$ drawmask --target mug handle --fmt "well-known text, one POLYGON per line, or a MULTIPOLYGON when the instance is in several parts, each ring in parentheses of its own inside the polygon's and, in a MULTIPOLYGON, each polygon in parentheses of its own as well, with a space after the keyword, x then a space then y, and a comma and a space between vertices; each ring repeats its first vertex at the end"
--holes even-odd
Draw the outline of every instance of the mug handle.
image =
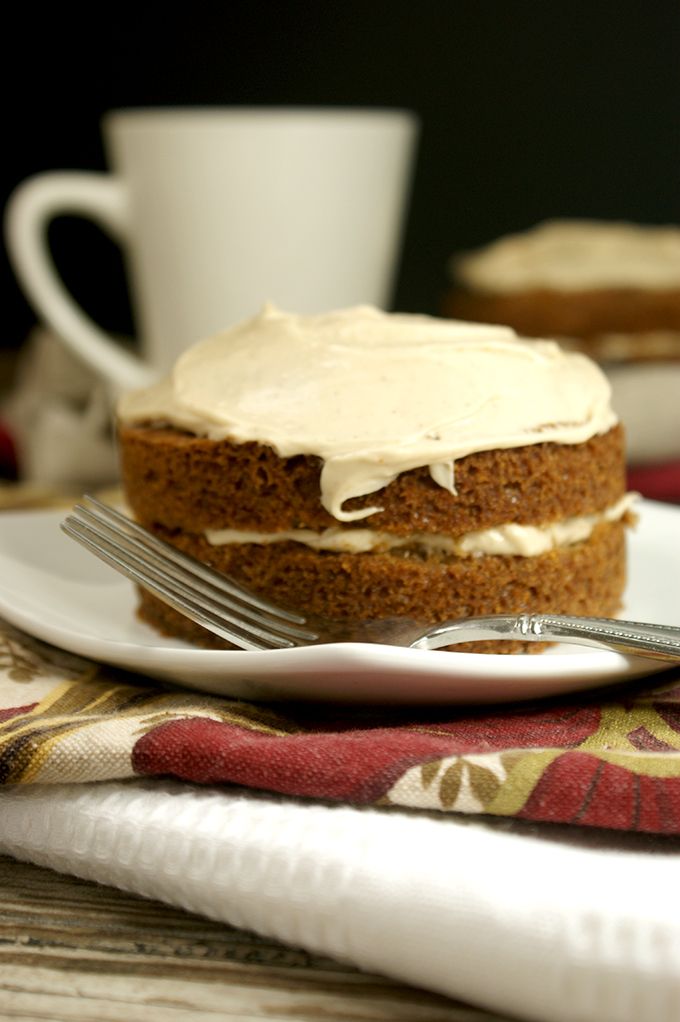
POLYGON ((77 356, 107 380, 119 392, 146 385, 156 376, 139 358, 121 349, 114 339, 96 325, 72 298, 59 277, 48 246, 47 228, 51 220, 59 215, 70 214, 91 218, 119 242, 127 237, 129 230, 128 204, 126 191, 122 183, 108 174, 83 172, 50 172, 37 175, 21 183, 9 198, 5 218, 6 243, 17 278, 37 311, 77 356))

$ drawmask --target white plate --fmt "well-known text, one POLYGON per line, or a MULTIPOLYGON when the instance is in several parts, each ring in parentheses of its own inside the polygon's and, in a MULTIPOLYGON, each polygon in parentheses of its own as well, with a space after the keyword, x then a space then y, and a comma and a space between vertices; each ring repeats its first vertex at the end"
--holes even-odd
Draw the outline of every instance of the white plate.
MULTIPOLYGON (((250 699, 316 699, 361 702, 404 703, 465 703, 524 699, 598 686, 661 670, 659 662, 573 646, 554 647, 550 652, 536 655, 499 655, 424 651, 366 644, 341 644, 261 652, 200 650, 159 636, 135 618, 136 598, 131 584, 59 531, 62 511, 0 513, 0 616, 32 635, 74 653, 209 692, 250 699)), ((680 621, 680 508, 647 501, 640 506, 640 523, 630 538, 630 565, 625 614, 627 618, 675 624, 680 621)))

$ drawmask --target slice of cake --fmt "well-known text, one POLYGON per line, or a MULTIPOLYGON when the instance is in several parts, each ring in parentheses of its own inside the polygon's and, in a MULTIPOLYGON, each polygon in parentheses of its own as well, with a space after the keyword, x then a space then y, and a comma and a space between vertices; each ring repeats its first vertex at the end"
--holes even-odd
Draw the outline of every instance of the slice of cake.
MULTIPOLYGON (((357 620, 402 616, 427 624, 470 615, 529 611, 613 615, 620 606, 625 576, 625 527, 631 500, 625 493, 623 436, 610 405, 608 383, 596 365, 580 353, 566 353, 551 341, 522 341, 510 328, 466 324, 413 315, 389 315, 365 306, 317 316, 293 316, 267 306, 261 314, 187 350, 166 380, 122 399, 119 409, 119 437, 124 491, 137 519, 157 535, 274 599, 336 619, 357 620)), ((218 640, 143 592, 140 615, 162 631, 202 644, 219 644, 218 640)), ((521 645, 486 643, 486 649, 507 652, 521 645)))
POLYGON ((599 361, 614 362, 634 360, 680 359, 680 228, 673 226, 650 226, 616 222, 567 220, 545 222, 525 232, 506 236, 477 251, 454 257, 450 266, 452 283, 444 304, 444 312, 453 318, 510 325, 522 335, 559 338, 561 342, 585 351, 599 361))

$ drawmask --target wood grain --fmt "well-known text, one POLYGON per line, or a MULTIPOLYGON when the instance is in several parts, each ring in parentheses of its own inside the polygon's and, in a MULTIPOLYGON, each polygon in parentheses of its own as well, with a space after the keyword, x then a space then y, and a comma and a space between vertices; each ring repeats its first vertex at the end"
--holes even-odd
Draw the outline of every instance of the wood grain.
POLYGON ((30 1022, 190 1022, 200 1018, 230 1021, 264 1019, 274 1022, 372 1022, 507 1022, 504 1018, 377 976, 361 973, 352 967, 142 898, 0 856, 0 1020, 19 1019, 30 1022))

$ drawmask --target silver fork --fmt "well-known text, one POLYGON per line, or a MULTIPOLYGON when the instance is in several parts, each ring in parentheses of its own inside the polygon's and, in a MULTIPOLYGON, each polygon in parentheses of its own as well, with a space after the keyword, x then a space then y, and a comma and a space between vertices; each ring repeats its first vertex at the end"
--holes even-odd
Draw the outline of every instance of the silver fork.
POLYGON ((433 650, 444 646, 491 639, 574 643, 680 663, 680 627, 607 619, 542 614, 498 615, 462 619, 428 627, 403 618, 353 623, 331 621, 313 614, 283 607, 250 591, 242 585, 171 546, 113 508, 90 495, 85 495, 82 504, 76 504, 61 526, 62 530, 111 566, 195 622, 243 650, 269 650, 337 642, 360 642, 379 643, 433 650))

